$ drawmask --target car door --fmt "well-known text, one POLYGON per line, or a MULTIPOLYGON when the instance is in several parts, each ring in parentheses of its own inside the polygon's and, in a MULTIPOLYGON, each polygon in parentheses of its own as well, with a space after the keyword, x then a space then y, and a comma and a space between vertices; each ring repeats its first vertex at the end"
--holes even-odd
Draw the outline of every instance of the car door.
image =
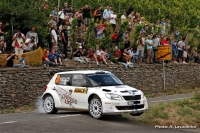
POLYGON ((56 90, 59 96, 61 103, 64 108, 75 108, 75 106, 77 103, 76 99, 74 99, 72 95, 73 93, 73 88, 75 88, 71 86, 71 81, 72 75, 70 74, 59 74, 58 76, 57 74, 56 81, 56 85, 54 89, 56 90))
POLYGON ((89 97, 88 90, 88 86, 89 86, 88 82, 82 74, 73 74, 72 77, 72 81, 71 81, 73 89, 73 93, 72 94, 73 98, 77 100, 77 104, 76 107, 82 109, 88 109, 88 95, 89 97))

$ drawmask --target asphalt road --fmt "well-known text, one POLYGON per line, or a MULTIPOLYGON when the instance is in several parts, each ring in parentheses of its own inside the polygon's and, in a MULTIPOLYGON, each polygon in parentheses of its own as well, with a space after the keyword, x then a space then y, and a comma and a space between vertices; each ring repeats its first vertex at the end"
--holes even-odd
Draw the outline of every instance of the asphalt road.
MULTIPOLYGON (((54 115, 49 115, 44 113, 40 105, 37 110, 29 112, 18 113, 10 114, 0 114, 0 133, 148 133, 186 133, 200 133, 200 129, 189 129, 191 130, 183 129, 159 129, 154 126, 144 124, 128 120, 120 115, 109 116, 105 116, 103 119, 99 120, 94 119, 90 117, 90 115, 86 112, 75 112, 63 111, 58 113, 54 115)), ((167 97, 153 98, 149 99, 149 103, 156 103, 156 101, 163 102, 170 100, 174 100, 174 99, 183 97, 183 95, 178 95, 174 97, 167 97)), ((189 95, 185 95, 185 97, 189 97, 189 95)), ((163 125, 158 125, 161 126, 163 125)))

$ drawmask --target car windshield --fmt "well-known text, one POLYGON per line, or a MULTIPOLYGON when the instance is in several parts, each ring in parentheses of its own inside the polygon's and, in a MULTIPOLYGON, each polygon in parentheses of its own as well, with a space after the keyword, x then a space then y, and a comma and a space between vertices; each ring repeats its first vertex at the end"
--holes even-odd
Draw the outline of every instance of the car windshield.
POLYGON ((123 85, 123 82, 115 76, 111 74, 86 74, 86 75, 93 86, 110 86, 123 85))

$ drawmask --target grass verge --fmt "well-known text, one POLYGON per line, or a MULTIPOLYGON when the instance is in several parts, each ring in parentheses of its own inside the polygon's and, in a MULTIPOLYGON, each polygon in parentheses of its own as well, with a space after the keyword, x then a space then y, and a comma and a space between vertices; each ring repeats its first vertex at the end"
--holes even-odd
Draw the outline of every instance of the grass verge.
POLYGON ((36 105, 32 104, 33 105, 28 105, 17 108, 10 108, 1 110, 0 108, 0 114, 4 114, 13 113, 20 113, 26 111, 34 111, 32 110, 36 109, 36 105))
POLYGON ((154 125, 164 125, 168 126, 173 125, 173 126, 177 125, 188 126, 192 126, 190 125, 200 128, 200 93, 198 93, 196 92, 194 97, 193 98, 183 99, 185 100, 174 101, 166 103, 153 104, 149 105, 149 109, 142 115, 137 117, 128 115, 130 114, 123 114, 123 116, 132 120, 135 121, 143 122, 154 125))

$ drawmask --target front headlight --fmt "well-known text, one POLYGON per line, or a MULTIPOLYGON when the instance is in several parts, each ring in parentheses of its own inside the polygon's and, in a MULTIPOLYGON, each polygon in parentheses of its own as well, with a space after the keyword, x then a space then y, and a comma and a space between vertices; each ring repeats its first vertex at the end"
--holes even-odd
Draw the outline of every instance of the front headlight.
POLYGON ((108 99, 113 100, 123 100, 121 96, 116 94, 110 93, 106 93, 105 95, 108 99))

